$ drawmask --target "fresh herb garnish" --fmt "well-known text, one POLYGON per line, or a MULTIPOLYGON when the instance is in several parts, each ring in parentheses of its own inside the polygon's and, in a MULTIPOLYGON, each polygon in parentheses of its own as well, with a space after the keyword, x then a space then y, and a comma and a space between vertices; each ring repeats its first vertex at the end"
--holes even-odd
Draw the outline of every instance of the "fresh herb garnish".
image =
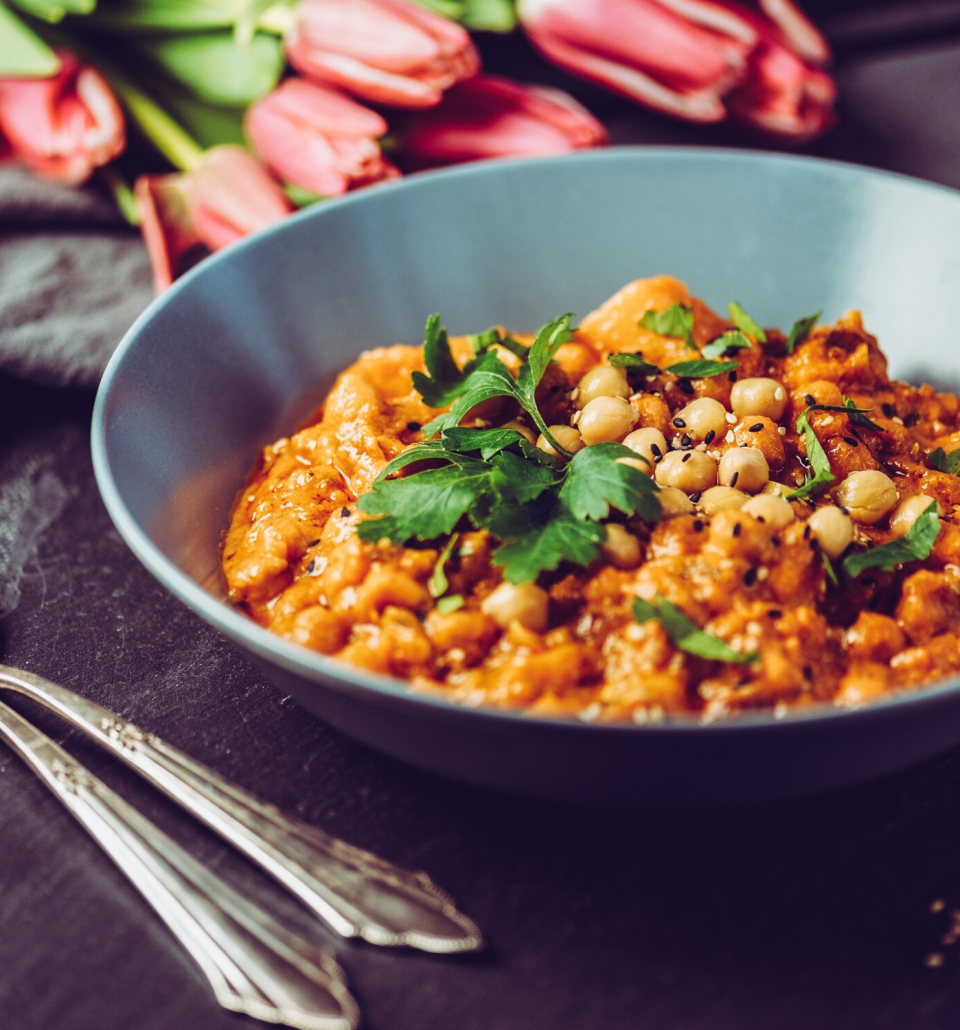
POLYGON ((787 500, 806 500, 825 490, 836 478, 832 473, 829 460, 820 442, 809 423, 807 416, 810 411, 823 406, 809 406, 796 421, 796 432, 804 435, 807 458, 814 475, 796 490, 787 495, 787 500))
POLYGON ((651 310, 646 311, 639 320, 638 325, 659 335, 683 339, 688 349, 697 349, 692 334, 694 323, 694 313, 692 307, 678 303, 662 312, 658 312, 651 310))
POLYGON ((739 363, 733 361, 691 360, 674 364, 665 368, 666 372, 685 378, 703 378, 716 376, 739 368, 739 363))
POLYGON ((661 371, 658 366, 643 359, 641 355, 629 353, 617 353, 609 355, 609 364, 614 367, 625 367, 630 372, 640 375, 659 375, 661 371))
POLYGON ((886 430, 866 417, 874 408, 865 409, 857 407, 851 399, 843 396, 844 404, 840 406, 836 405, 816 404, 810 405, 803 414, 813 411, 836 412, 848 415, 850 422, 854 425, 880 432, 886 432, 886 430))
POLYGON ((738 302, 734 301, 727 305, 731 321, 743 332, 752 334, 760 343, 767 343, 767 337, 764 331, 759 325, 743 308, 738 302))
POLYGON ((836 572, 830 559, 825 552, 821 550, 820 553, 821 561, 828 577, 835 586, 839 587, 839 581, 836 572))
POLYGON ((635 619, 641 624, 652 619, 658 619, 675 647, 703 658, 741 664, 753 662, 759 657, 756 653, 744 654, 735 651, 722 641, 700 629, 679 608, 658 594, 652 602, 639 598, 635 599, 632 609, 635 619))
POLYGON ((428 591, 432 597, 438 598, 445 594, 449 587, 449 583, 445 571, 445 565, 451 554, 460 535, 454 532, 449 539, 446 545, 439 555, 433 571, 427 583, 428 591))
POLYGON ((843 570, 851 577, 855 577, 867 569, 878 568, 888 571, 893 571, 895 565, 914 560, 922 560, 928 557, 941 530, 936 501, 932 501, 930 505, 920 514, 903 537, 860 553, 848 556, 843 563, 843 570))
POLYGON ((929 454, 927 459, 931 467, 939 471, 954 474, 960 474, 960 449, 956 449, 946 454, 943 448, 938 447, 929 454))
MULTIPOLYGON (((446 329, 442 327, 439 314, 429 316, 426 325, 423 349, 425 363, 429 376, 417 371, 412 373, 413 385, 430 407, 444 407, 454 401, 465 389, 467 379, 477 359, 467 365, 462 372, 453 358, 446 329)), ((475 348, 475 353, 483 355, 490 343, 486 343, 480 351, 475 348)), ((476 340, 490 334, 481 334, 476 340)))
POLYGON ((754 346, 745 334, 739 330, 729 330, 711 342, 702 349, 703 356, 707 358, 719 358, 729 353, 734 353, 743 349, 750 349, 754 346))
POLYGON ((787 354, 792 354, 796 347, 803 343, 817 323, 822 314, 822 310, 814 314, 797 320, 791 329, 786 347, 787 354))
POLYGON ((448 614, 459 610, 464 604, 464 598, 460 595, 450 595, 439 598, 436 604, 436 609, 442 614, 448 614))

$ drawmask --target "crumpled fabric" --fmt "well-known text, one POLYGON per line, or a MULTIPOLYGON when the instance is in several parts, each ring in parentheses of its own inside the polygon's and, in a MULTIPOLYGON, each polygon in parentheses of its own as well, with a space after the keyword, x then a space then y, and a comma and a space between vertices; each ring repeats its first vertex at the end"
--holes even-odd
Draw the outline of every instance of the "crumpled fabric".
POLYGON ((99 380, 108 360, 122 336, 154 296, 148 256, 137 232, 124 222, 106 197, 91 189, 76 189, 42 181, 16 165, 0 166, 0 372, 51 386, 94 386, 99 380))

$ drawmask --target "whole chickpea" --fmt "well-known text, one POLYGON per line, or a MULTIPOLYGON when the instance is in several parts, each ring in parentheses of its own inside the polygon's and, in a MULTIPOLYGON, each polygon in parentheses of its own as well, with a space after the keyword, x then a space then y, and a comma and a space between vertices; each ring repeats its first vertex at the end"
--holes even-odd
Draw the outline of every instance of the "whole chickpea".
POLYGON ((662 487, 656 494, 661 507, 661 514, 663 519, 694 513, 694 505, 686 493, 675 487, 662 487))
POLYGON ((782 437, 779 433, 777 423, 763 416, 752 415, 742 420, 732 427, 735 443, 739 446, 755 447, 763 453, 770 469, 779 469, 784 465, 786 456, 782 437))
POLYGON ((736 487, 748 493, 759 493, 769 480, 769 468, 764 454, 758 449, 751 447, 738 447, 726 451, 719 461, 718 478, 721 485, 736 487))
POLYGON ((938 516, 942 515, 941 505, 933 498, 923 494, 919 494, 901 501, 890 517, 889 526, 892 532, 899 537, 905 535, 920 515, 928 509, 931 504, 936 504, 936 512, 938 516))
POLYGON ((704 492, 700 501, 700 507, 706 515, 711 516, 722 510, 729 508, 741 509, 749 498, 747 494, 737 489, 726 486, 714 486, 704 492))
POLYGON ((530 444, 535 444, 537 440, 536 434, 530 428, 520 421, 516 419, 504 424, 501 428, 515 430, 521 434, 530 444))
POLYGON ((716 484, 717 478, 717 462, 705 453, 693 450, 687 451, 671 451, 656 465, 655 476, 656 482, 662 486, 675 487, 689 494, 703 491, 716 484))
POLYGON ((761 493, 765 495, 771 495, 779 497, 787 497, 795 488, 770 480, 764 487, 761 493))
POLYGON ((743 506, 742 510, 775 529, 783 529, 794 520, 795 514, 790 503, 780 496, 765 493, 761 493, 749 499, 743 506))
POLYGON ((879 470, 863 470, 851 472, 833 492, 834 500, 845 509, 854 521, 866 524, 874 524, 880 520, 897 505, 898 493, 891 479, 879 470))
MULTIPOLYGON (((579 431, 574 427, 563 425, 556 425, 548 427, 551 434, 558 444, 572 455, 582 449, 584 445, 579 431)), ((536 446, 540 449, 555 457, 560 456, 541 433, 536 442, 536 446)))
POLYGON ((641 560, 641 547, 638 538, 617 523, 607 523, 606 528, 606 539, 602 547, 603 552, 614 567, 620 569, 632 569, 637 567, 641 560))
POLYGON ((823 552, 830 558, 838 558, 850 544, 854 535, 853 520, 838 507, 829 505, 817 509, 809 518, 807 523, 813 535, 818 541, 823 552))
POLYGON ((590 446, 599 443, 622 440, 635 426, 638 414, 627 401, 619 397, 601 396, 590 401, 583 409, 577 426, 584 444, 590 446))
POLYGON ((731 389, 731 406, 734 413, 741 418, 755 415, 767 417, 775 422, 779 421, 785 411, 788 401, 786 390, 782 384, 772 378, 759 377, 738 380, 731 389))
POLYGON ((507 582, 503 582, 481 602, 481 610, 492 618, 500 628, 506 629, 512 621, 516 620, 524 627, 535 632, 542 632, 547 628, 548 622, 549 597, 545 591, 533 583, 514 584, 507 582))
POLYGON ((583 409, 591 400, 602 397, 615 397, 625 399, 630 396, 631 390, 628 383, 625 369, 608 365, 602 365, 592 369, 583 376, 578 384, 578 392, 575 398, 576 407, 583 409))
POLYGON ((717 439, 722 439, 728 427, 726 420, 727 409, 718 401, 712 398, 702 397, 693 401, 677 412, 671 423, 678 434, 687 433, 693 439, 710 443, 717 439))
POLYGON ((646 471, 649 475, 653 475, 654 467, 669 450, 664 436, 658 429, 651 427, 645 427, 629 433, 624 439, 623 444, 647 461, 646 471))

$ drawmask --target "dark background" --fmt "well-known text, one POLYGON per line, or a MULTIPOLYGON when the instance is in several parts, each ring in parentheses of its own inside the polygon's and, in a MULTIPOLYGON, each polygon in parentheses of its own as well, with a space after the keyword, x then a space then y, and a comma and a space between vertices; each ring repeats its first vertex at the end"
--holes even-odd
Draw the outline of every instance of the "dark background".
MULTIPOLYGON (((336 734, 268 685, 237 650, 166 593, 132 557, 108 520, 93 481, 87 437, 93 394, 47 389, 0 376, 0 487, 47 485, 47 505, 0 512, 26 533, 52 502, 63 509, 26 561, 17 606, 0 624, 1 660, 43 674, 121 712, 281 807, 407 867, 424 867, 484 929, 490 946, 482 955, 447 959, 336 944, 369 1030, 744 1030, 955 1027, 960 1019, 960 948, 942 940, 960 903, 960 750, 898 776, 849 790, 776 806, 682 812, 577 808, 524 801, 452 784, 402 766, 336 734)), ((218 1009, 203 978, 137 894, 32 774, 0 745, 0 1029, 7 1030, 222 1030, 257 1024, 218 1009)), ((834 43, 840 98, 838 128, 802 151, 870 164, 960 187, 960 0, 866 3, 809 0, 806 6, 834 43)), ((545 66, 519 37, 481 39, 487 70, 564 86, 607 122, 615 142, 770 146, 733 128, 685 126, 639 109, 545 66)), ((267 900, 293 921, 300 910, 238 857, 112 760, 21 699, 12 702, 213 867, 267 900)))

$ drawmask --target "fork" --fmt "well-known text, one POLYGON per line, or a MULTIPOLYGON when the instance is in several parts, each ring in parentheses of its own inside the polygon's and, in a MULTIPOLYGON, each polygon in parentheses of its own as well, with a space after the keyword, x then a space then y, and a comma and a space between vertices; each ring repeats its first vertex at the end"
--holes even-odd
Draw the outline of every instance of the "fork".
POLYGON ((472 950, 482 947, 481 931, 423 871, 410 872, 287 815, 111 711, 30 672, 0 665, 0 687, 14 690, 51 709, 114 754, 265 870, 341 936, 361 938, 379 946, 405 945, 440 954, 472 950))

